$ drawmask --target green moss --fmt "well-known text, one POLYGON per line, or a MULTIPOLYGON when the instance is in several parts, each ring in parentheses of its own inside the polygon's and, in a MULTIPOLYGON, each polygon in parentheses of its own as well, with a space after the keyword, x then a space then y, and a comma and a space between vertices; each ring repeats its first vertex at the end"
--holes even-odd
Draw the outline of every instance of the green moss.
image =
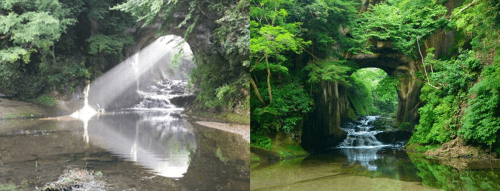
POLYGON ((282 144, 284 145, 279 145, 273 146, 273 148, 272 150, 278 153, 281 159, 284 159, 296 156, 301 156, 309 154, 301 147, 302 146, 296 145, 282 144))
POLYGON ((281 157, 279 158, 284 159, 297 156, 303 156, 308 154, 308 152, 303 149, 300 145, 294 142, 290 143, 290 142, 274 139, 272 143, 272 149, 269 150, 276 153, 281 157))

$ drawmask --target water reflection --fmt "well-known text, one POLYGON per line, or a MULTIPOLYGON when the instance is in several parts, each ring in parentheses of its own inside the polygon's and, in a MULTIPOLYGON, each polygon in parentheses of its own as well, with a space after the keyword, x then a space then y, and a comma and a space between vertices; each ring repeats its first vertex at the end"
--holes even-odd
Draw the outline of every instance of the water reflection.
POLYGON ((378 166, 374 164, 370 164, 372 163, 381 157, 377 155, 377 152, 383 148, 381 147, 377 147, 375 148, 365 148, 367 149, 359 148, 347 148, 341 149, 341 152, 347 156, 350 163, 358 162, 362 165, 367 167, 370 170, 376 171, 378 166))
POLYGON ((336 148, 341 150, 342 153, 348 157, 348 161, 351 163, 359 162, 362 165, 368 168, 368 170, 376 171, 378 166, 373 163, 381 157, 377 153, 382 149, 386 147, 391 147, 391 145, 385 145, 376 139, 375 135, 382 131, 376 131, 372 125, 375 120, 379 118, 379 116, 366 116, 356 123, 350 122, 343 124, 343 130, 347 132, 347 138, 336 148))
MULTIPOLYGON (((445 190, 500 190, 500 180, 499 176, 500 172, 499 160, 490 161, 488 160, 480 160, 468 161, 465 163, 480 163, 485 164, 491 168, 473 170, 469 169, 457 169, 441 163, 443 161, 430 160, 416 154, 410 154, 411 161, 418 170, 418 175, 422 180, 422 184, 445 190)), ((464 162, 456 159, 452 162, 455 164, 464 162)))
POLYGON ((197 145, 197 141, 191 124, 184 119, 162 112, 151 112, 143 113, 131 112, 131 113, 116 115, 103 115, 96 119, 89 120, 89 133, 91 144, 102 146, 114 154, 127 160, 134 161, 141 165, 151 169, 159 175, 172 178, 181 178, 186 173, 189 166, 190 158, 190 154, 196 151, 197 145))

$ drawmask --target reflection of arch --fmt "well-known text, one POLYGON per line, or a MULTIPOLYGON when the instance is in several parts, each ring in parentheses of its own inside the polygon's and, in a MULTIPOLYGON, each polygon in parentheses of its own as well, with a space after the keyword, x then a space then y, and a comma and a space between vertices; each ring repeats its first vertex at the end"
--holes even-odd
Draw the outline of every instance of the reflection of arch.
MULTIPOLYGON (((148 136, 149 133, 141 134, 140 131, 156 130, 155 127, 146 128, 148 124, 145 123, 139 124, 141 118, 135 114, 131 115, 104 116, 97 120, 91 120, 89 124, 89 133, 93 138, 92 144, 100 146, 108 150, 114 154, 131 161, 135 161, 141 165, 151 169, 157 174, 165 177, 178 178, 183 177, 183 174, 186 173, 189 166, 189 151, 184 151, 185 146, 178 147, 178 151, 175 156, 171 156, 162 149, 170 149, 164 146, 160 147, 155 146, 149 141, 154 141, 151 137, 143 140, 141 136, 148 136)), ((180 129, 179 133, 193 133, 192 129, 189 124, 183 119, 176 118, 175 120, 180 121, 179 125, 182 125, 185 129, 180 129)), ((190 140, 196 138, 194 135, 192 136, 186 136, 191 147, 197 148, 197 140, 190 140)), ((177 131, 171 131, 174 135, 177 131)), ((161 142, 154 144, 162 144, 161 142)), ((177 143, 182 145, 182 142, 177 143)))

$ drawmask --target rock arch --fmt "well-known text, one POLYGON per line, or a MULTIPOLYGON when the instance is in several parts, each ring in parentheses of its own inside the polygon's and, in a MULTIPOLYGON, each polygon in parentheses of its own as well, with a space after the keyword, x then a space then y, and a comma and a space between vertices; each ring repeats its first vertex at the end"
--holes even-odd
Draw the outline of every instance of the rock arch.
MULTIPOLYGON (((354 62, 359 69, 372 67, 384 70, 388 75, 396 77, 400 83, 397 90, 398 96, 398 106, 396 116, 396 121, 397 125, 402 125, 410 129, 417 125, 419 119, 418 110, 423 104, 420 99, 421 90, 425 82, 418 78, 416 74, 424 70, 423 65, 420 59, 410 59, 401 52, 394 50, 389 42, 373 42, 374 47, 373 54, 343 54, 346 59, 354 62)), ((336 146, 346 137, 346 133, 340 128, 341 123, 349 120, 349 112, 354 110, 347 95, 347 88, 335 82, 321 81, 317 88, 322 91, 313 95, 315 106, 314 111, 308 115, 304 121, 301 140, 303 147, 307 150, 314 148, 327 148, 336 146)), ((421 48, 424 58, 427 47, 431 47, 438 46, 434 53, 438 57, 449 52, 448 49, 453 46, 454 32, 439 31, 423 42, 421 48), (439 43, 444 41, 446 45, 439 43)))

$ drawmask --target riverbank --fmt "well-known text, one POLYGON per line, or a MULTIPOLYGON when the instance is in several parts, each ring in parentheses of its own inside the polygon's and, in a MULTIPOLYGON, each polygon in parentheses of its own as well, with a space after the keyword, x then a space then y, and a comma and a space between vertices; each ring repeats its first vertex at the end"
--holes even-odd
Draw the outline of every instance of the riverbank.
POLYGON ((224 123, 205 121, 196 121, 196 123, 203 126, 217 129, 229 132, 236 134, 241 135, 246 142, 250 143, 250 126, 248 125, 242 125, 231 123, 224 123))
POLYGON ((32 103, 25 102, 9 99, 4 98, 0 98, 0 120, 11 119, 19 119, 34 118, 47 117, 49 113, 48 109, 32 103))
POLYGON ((191 121, 203 126, 217 129, 236 134, 241 135, 246 142, 250 143, 250 115, 242 115, 237 113, 229 112, 222 112, 218 113, 216 112, 196 111, 192 111, 188 109, 182 113, 186 115, 191 118, 191 121))
POLYGON ((278 136, 271 140, 271 144, 268 148, 264 148, 253 145, 250 149, 251 153, 251 168, 256 167, 261 165, 265 165, 275 163, 284 160, 292 159, 300 157, 304 157, 310 154, 302 148, 299 143, 285 138, 278 136))
POLYGON ((232 123, 244 125, 250 125, 250 115, 240 114, 232 112, 219 112, 197 111, 192 111, 186 110, 182 113, 196 119, 206 121, 210 121, 222 123, 232 123))

